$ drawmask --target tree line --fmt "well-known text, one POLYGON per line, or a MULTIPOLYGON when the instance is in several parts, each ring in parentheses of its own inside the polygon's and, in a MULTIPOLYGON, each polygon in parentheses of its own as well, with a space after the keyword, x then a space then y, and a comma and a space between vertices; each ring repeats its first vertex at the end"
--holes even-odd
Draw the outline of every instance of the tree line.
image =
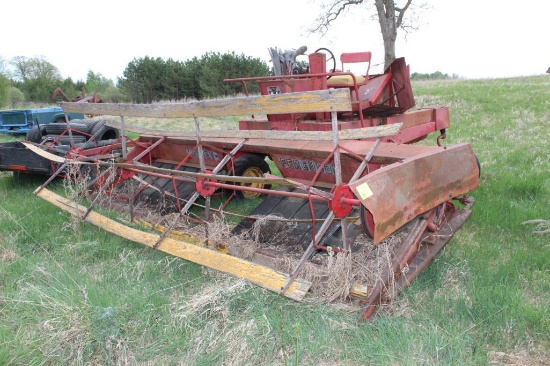
MULTIPOLYGON (((70 99, 81 96, 83 90, 90 95, 97 92, 103 101, 117 103, 121 102, 148 103, 163 101, 174 101, 186 99, 203 99, 240 94, 245 92, 243 83, 225 83, 224 79, 243 77, 262 76, 270 75, 271 69, 264 61, 241 54, 229 53, 225 54, 210 52, 199 58, 195 57, 185 61, 148 57, 136 58, 127 64, 122 76, 115 82, 90 70, 85 81, 81 80, 73 81, 70 77, 63 79, 58 69, 43 57, 28 58, 23 56, 18 56, 8 61, 0 57, 0 108, 16 108, 27 103, 52 103, 52 94, 59 86, 70 99)), ((259 93, 257 85, 251 84, 247 86, 250 93, 259 93)))
POLYGON ((448 75, 450 74, 439 72, 441 71, 435 71, 437 72, 429 73, 419 73, 415 72, 410 75, 411 80, 437 80, 452 79, 456 79, 461 78, 456 74, 448 75))

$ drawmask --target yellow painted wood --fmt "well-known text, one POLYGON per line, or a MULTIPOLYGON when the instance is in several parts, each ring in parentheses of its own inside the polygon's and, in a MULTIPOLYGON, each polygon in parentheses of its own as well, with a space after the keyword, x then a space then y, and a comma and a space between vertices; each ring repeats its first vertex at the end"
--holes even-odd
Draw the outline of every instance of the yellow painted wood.
MULTIPOLYGON (((168 233, 168 237, 180 241, 184 241, 194 245, 202 246, 203 248, 207 244, 202 240, 190 234, 177 230, 172 230, 168 233)), ((154 230, 160 233, 166 232, 166 227, 162 225, 158 224, 154 224, 149 222, 142 219, 136 219, 135 221, 139 224, 143 226, 154 230)), ((208 244, 209 247, 215 246, 216 250, 223 253, 227 254, 231 252, 224 243, 210 242, 208 244)))
MULTIPOLYGON (((201 133, 201 138, 229 138, 252 139, 287 140, 314 141, 330 141, 334 138, 332 131, 293 131, 271 130, 203 130, 201 133)), ((340 130, 338 133, 340 140, 350 140, 374 138, 393 136, 398 133, 403 123, 396 123, 382 126, 348 129, 340 130)), ((160 130, 144 128, 137 126, 129 125, 125 123, 123 128, 127 132, 133 132, 146 135, 155 136, 186 137, 192 139, 196 138, 196 131, 172 130, 160 130)), ((107 125, 118 129, 122 129, 122 123, 118 121, 110 120, 107 125)))
POLYGON ((324 112, 339 111, 351 111, 350 93, 348 88, 333 89, 281 94, 217 99, 187 102, 182 103, 148 104, 87 103, 69 102, 61 103, 62 108, 67 112, 101 115, 139 117, 174 118, 229 116, 237 116, 259 114, 324 112))
POLYGON ((351 288, 350 291, 350 296, 359 300, 367 301, 369 294, 369 290, 367 285, 358 283, 354 283, 351 288))
MULTIPOLYGON (((287 281, 290 276, 266 267, 206 248, 167 237, 158 248, 158 250, 234 276, 245 279, 265 289, 279 293, 282 287, 287 281)), ((92 210, 84 220, 88 222, 125 239, 151 247, 155 245, 160 236, 128 227, 93 211, 92 210)), ((52 192, 45 188, 36 193, 36 195, 75 216, 80 217, 87 211, 85 207, 52 192)), ((297 278, 283 295, 297 301, 302 301, 312 284, 308 281, 297 278)))

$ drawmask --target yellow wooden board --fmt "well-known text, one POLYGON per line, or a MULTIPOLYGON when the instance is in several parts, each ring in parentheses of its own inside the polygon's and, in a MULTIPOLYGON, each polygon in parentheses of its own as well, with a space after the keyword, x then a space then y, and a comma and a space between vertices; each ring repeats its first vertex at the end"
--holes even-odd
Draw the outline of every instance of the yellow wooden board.
POLYGON ((64 163, 65 162, 65 158, 51 153, 44 150, 39 147, 34 145, 31 143, 25 141, 21 141, 21 142, 25 147, 38 155, 39 155, 49 160, 60 163, 64 163))
MULTIPOLYGON (((252 283, 271 291, 279 293, 289 278, 288 275, 260 265, 209 249, 167 237, 157 249, 167 253, 190 261, 237 277, 246 279, 252 283)), ((160 237, 156 234, 149 233, 128 227, 91 210, 84 220, 109 232, 134 242, 153 247, 160 237)), ((36 191, 36 195, 69 213, 77 217, 82 217, 87 208, 44 188, 36 191)), ((297 301, 301 302, 313 283, 302 279, 296 279, 283 295, 297 301)))
POLYGON ((205 117, 226 116, 236 116, 278 113, 294 113, 352 111, 349 88, 343 88, 271 95, 264 95, 244 97, 226 98, 177 103, 136 104, 116 103, 93 103, 63 102, 61 105, 65 113, 71 112, 98 115, 141 117, 170 118, 205 117))
MULTIPOLYGON (((203 130, 201 133, 201 138, 231 138, 254 139, 284 140, 307 141, 333 141, 333 131, 293 131, 271 130, 203 130)), ((402 123, 395 123, 387 125, 340 130, 338 133, 339 140, 353 140, 395 136, 400 130, 402 123)), ((151 129, 125 124, 123 126, 121 122, 113 120, 108 120, 107 125, 114 128, 120 129, 124 126, 124 131, 137 133, 152 136, 186 137, 196 139, 196 131, 174 130, 163 130, 151 129)))

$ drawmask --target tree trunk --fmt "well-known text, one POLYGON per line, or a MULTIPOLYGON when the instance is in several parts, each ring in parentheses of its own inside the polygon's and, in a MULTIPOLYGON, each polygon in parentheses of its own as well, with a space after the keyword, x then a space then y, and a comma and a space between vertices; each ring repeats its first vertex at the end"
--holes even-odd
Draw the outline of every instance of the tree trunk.
POLYGON ((377 10, 379 22, 383 39, 385 55, 384 54, 385 70, 389 67, 395 58, 395 45, 397 34, 396 12, 394 0, 375 0, 375 5, 377 10))

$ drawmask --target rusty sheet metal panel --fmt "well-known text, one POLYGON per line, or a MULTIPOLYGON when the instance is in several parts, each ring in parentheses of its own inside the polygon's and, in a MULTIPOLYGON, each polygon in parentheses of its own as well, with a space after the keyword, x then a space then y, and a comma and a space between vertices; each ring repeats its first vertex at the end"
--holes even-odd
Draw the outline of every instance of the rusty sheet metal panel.
POLYGON ((412 87, 410 81, 410 74, 409 69, 405 62, 405 59, 402 57, 394 60, 390 66, 390 69, 393 76, 393 84, 394 92, 397 98, 401 114, 415 105, 415 101, 413 96, 412 87))
POLYGON ((351 189, 373 216, 375 226, 374 243, 379 242, 419 215, 450 199, 467 193, 477 188, 479 183, 479 171, 475 156, 469 143, 446 147, 442 147, 381 168, 351 184, 351 189))

